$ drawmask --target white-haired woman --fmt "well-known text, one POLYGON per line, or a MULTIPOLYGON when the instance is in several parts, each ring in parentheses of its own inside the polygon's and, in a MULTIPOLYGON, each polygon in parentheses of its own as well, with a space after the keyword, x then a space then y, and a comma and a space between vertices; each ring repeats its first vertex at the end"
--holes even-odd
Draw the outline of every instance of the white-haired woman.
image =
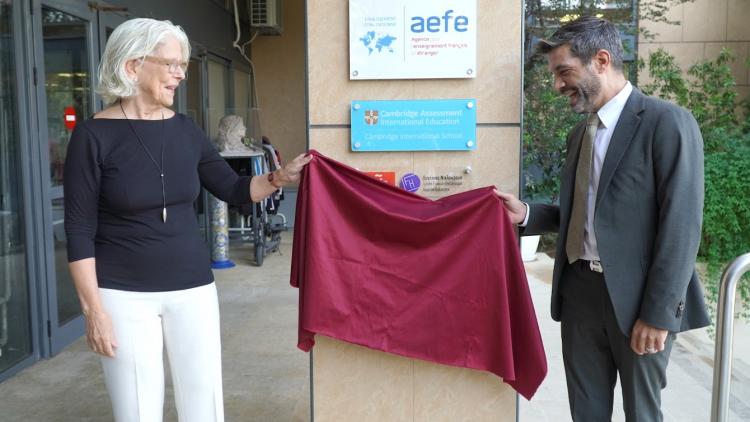
POLYGON ((88 344, 101 358, 116 421, 162 421, 164 387, 163 344, 168 352, 180 421, 223 421, 223 406, 218 302, 207 247, 199 232, 193 204, 203 186, 219 199, 236 204, 258 201, 277 190, 281 186, 295 181, 310 158, 302 155, 274 173, 251 177, 238 177, 224 161, 207 137, 190 119, 171 110, 176 89, 185 76, 191 48, 184 31, 170 22, 150 19, 132 19, 117 27, 108 41, 99 70, 98 91, 110 106, 75 127, 69 146, 65 169, 65 217, 69 265, 86 321, 86 332, 88 344))

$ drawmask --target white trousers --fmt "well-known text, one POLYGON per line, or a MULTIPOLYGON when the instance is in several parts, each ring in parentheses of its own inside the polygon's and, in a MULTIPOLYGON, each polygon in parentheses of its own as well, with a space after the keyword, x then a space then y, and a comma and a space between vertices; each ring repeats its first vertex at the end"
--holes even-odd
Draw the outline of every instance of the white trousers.
POLYGON ((115 422, 161 422, 163 418, 164 388, 163 346, 166 345, 174 389, 177 412, 180 422, 219 422, 224 421, 219 313, 217 293, 215 283, 186 290, 163 292, 133 292, 99 288, 104 307, 112 318, 115 338, 117 345, 115 358, 102 357, 102 362, 107 388, 111 399, 115 422))

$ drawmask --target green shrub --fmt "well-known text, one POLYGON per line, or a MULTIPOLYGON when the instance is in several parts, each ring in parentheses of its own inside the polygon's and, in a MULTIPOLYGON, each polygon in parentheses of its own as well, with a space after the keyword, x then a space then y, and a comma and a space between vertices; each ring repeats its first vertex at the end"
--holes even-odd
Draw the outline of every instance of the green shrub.
POLYGON ((522 196, 525 200, 553 204, 558 202, 560 175, 565 159, 567 134, 582 117, 570 109, 567 98, 558 94, 553 87, 552 75, 548 70, 545 62, 535 61, 525 73, 523 151, 524 184, 522 196))
MULTIPOLYGON (((522 196, 523 200, 553 204, 558 203, 560 177, 566 154, 566 140, 568 133, 582 117, 570 109, 567 98, 558 94, 553 87, 552 74, 548 71, 546 61, 534 60, 525 72, 523 150, 523 186, 522 196)), ((557 233, 545 233, 540 240, 539 250, 550 253, 554 253, 557 237, 557 233)))
MULTIPOLYGON (((704 134, 713 129, 718 129, 726 131, 740 130, 739 121, 737 114, 738 106, 734 77, 731 72, 730 63, 735 60, 730 50, 723 49, 715 60, 695 64, 688 69, 686 79, 672 56, 663 49, 659 49, 651 53, 648 60, 648 70, 654 81, 642 87, 643 92, 649 95, 655 95, 674 102, 690 110, 696 119, 704 134)), ((707 143, 706 152, 713 152, 713 145, 707 143)))
MULTIPOLYGON (((720 274, 724 267, 736 257, 744 253, 750 252, 750 134, 737 131, 729 132, 722 128, 712 130, 704 135, 706 145, 713 145, 713 151, 705 153, 705 198, 702 237, 699 258, 707 263, 707 276, 703 278, 712 313, 717 307, 720 274)), ((738 287, 739 294, 745 304, 750 304, 750 277, 745 277, 738 287)), ((745 318, 750 317, 747 305, 740 313, 745 318)))
MULTIPOLYGON (((734 90, 735 81, 729 64, 735 59, 729 50, 723 49, 715 60, 702 62, 690 67, 685 78, 671 55, 660 49, 650 55, 648 65, 650 75, 654 78, 654 82, 644 87, 644 92, 652 93, 673 101, 691 111, 697 120, 704 138, 705 170, 705 191, 704 214, 699 260, 706 262, 707 272, 703 280, 710 309, 713 313, 716 309, 721 271, 736 257, 750 251, 750 157, 750 138, 748 121, 740 118, 740 103, 734 90)), ((738 287, 740 296, 746 304, 750 304, 750 284, 747 276, 738 287)), ((746 306, 742 316, 748 318, 750 314, 746 306)))

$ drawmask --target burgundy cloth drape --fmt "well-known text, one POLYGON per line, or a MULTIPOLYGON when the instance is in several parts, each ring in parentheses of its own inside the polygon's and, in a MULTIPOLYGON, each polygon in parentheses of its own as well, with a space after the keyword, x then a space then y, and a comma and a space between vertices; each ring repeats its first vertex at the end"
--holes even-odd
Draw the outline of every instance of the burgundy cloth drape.
POLYGON ((303 171, 297 202, 290 284, 299 288, 299 308, 298 347, 308 352, 314 344, 314 334, 318 333, 348 342, 391 353, 455 366, 486 370, 499 376, 529 400, 547 374, 546 358, 513 228, 498 197, 487 187, 457 194, 433 201, 386 184, 311 150, 314 159, 303 171))

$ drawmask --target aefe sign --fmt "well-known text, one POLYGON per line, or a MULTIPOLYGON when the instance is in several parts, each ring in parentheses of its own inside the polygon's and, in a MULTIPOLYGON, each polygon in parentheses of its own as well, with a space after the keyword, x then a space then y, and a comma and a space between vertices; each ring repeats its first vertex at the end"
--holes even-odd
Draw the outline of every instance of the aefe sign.
POLYGON ((474 78, 476 74, 476 35, 477 31, 476 0, 349 0, 350 79, 416 79, 439 78, 474 78))
MULTIPOLYGON (((452 30, 450 24, 452 18, 454 18, 452 9, 447 9, 442 17, 432 16, 424 18, 419 16, 413 16, 411 19, 411 24, 410 28, 412 33, 422 33, 426 31, 433 33, 441 33, 441 19, 444 24, 444 28, 443 32, 448 33, 452 30)), ((465 16, 457 16, 452 27, 455 32, 464 32, 468 31, 468 18, 465 16)))

